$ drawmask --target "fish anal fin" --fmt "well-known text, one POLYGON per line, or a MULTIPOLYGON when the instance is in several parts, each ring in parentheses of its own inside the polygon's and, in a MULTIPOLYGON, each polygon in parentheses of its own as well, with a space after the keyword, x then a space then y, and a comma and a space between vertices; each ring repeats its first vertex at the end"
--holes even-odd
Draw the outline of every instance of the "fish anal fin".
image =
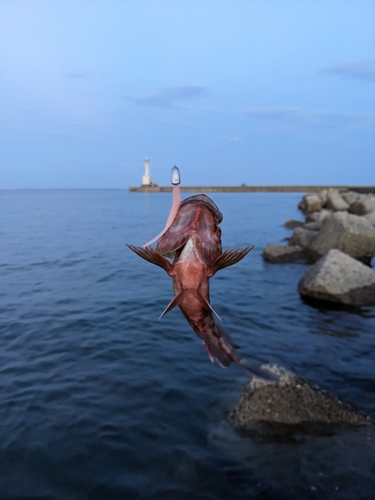
POLYGON ((145 260, 162 268, 166 271, 169 276, 173 277, 173 267, 171 263, 162 255, 157 251, 151 247, 141 248, 143 247, 138 247, 128 244, 126 245, 139 256, 145 260))
POLYGON ((209 278, 213 276, 218 270, 231 266, 237 263, 241 260, 252 250, 253 246, 249 246, 243 249, 232 249, 224 251, 215 261, 212 266, 208 274, 209 278))

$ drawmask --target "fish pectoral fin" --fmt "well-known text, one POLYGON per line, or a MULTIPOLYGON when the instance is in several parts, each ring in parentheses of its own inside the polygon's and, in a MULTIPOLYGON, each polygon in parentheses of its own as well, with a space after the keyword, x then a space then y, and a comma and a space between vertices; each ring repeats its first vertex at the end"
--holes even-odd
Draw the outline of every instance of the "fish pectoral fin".
POLYGON ((139 256, 145 260, 162 268, 166 271, 169 276, 173 277, 173 267, 171 263, 162 255, 157 251, 151 247, 141 248, 143 247, 138 247, 128 244, 126 245, 139 256))
POLYGON ((184 293, 185 292, 181 292, 174 297, 172 299, 165 309, 159 317, 157 321, 158 321, 166 314, 170 311, 177 305, 178 305, 181 300, 184 293))
POLYGON ((232 249, 224 251, 215 261, 212 266, 208 274, 209 278, 213 276, 218 270, 228 267, 237 263, 241 260, 252 250, 253 246, 249 246, 243 249, 232 249))

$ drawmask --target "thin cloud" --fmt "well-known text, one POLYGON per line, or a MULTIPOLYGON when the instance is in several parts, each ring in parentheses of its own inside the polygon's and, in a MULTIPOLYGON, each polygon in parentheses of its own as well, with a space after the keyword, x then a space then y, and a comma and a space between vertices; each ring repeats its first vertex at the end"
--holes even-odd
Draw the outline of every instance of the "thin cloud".
POLYGON ((357 80, 368 82, 375 82, 375 59, 368 59, 366 60, 360 60, 343 63, 330 66, 323 68, 320 73, 334 76, 338 76, 346 79, 357 80))
POLYGON ((90 72, 74 72, 76 73, 71 73, 63 75, 67 78, 71 78, 75 79, 84 78, 88 78, 92 76, 93 74, 90 72))
POLYGON ((149 95, 132 98, 133 102, 139 105, 167 108, 180 107, 186 107, 186 103, 205 96, 208 94, 208 90, 206 86, 200 85, 182 85, 180 86, 174 86, 161 88, 156 92, 149 95))
POLYGON ((221 138, 221 139, 232 142, 236 142, 241 140, 239 136, 233 136, 223 135, 221 138))
POLYGON ((372 119, 372 115, 360 113, 317 110, 307 110, 299 108, 293 108, 282 107, 278 108, 258 108, 245 110, 244 113, 248 116, 257 119, 295 127, 307 125, 321 127, 363 128, 369 125, 372 119))

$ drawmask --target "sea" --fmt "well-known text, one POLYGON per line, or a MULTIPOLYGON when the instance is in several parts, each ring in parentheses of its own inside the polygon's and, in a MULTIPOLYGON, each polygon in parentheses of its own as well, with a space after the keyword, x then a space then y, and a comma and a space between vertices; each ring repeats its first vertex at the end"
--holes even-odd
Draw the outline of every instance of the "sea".
MULTIPOLYGON (((349 429, 327 435, 298 435, 282 439, 240 436, 228 424, 228 416, 248 381, 248 374, 235 365, 225 369, 211 363, 200 341, 177 308, 157 321, 173 294, 171 280, 163 270, 137 257, 125 244, 141 245, 162 230, 171 206, 171 193, 132 193, 120 190, 0 190, 0 500, 213 500, 286 499, 369 500, 375 498, 375 435, 373 427, 349 429)), ((291 232, 283 227, 287 218, 303 219, 297 208, 299 193, 216 193, 211 196, 223 214, 222 231, 223 249, 254 245, 254 249, 240 263, 219 272, 211 281, 211 304, 224 320, 224 327, 239 345, 242 356, 254 365, 277 363, 375 418, 375 308, 348 310, 325 305, 319 307, 304 303, 297 292, 297 283, 308 268, 307 264, 266 264, 261 258, 266 243, 282 244, 291 232)))

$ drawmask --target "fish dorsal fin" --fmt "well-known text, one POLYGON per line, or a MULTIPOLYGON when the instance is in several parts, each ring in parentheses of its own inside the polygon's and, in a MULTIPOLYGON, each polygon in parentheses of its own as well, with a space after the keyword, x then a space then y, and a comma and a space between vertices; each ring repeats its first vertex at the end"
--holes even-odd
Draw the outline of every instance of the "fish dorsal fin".
POLYGON ((208 274, 208 277, 212 277, 217 271, 224 268, 235 264, 241 260, 252 250, 253 246, 249 246, 243 249, 232 249, 224 251, 215 261, 212 266, 208 274))
POLYGON ((127 246, 139 256, 145 260, 162 268, 166 271, 169 276, 173 277, 173 267, 171 263, 162 255, 157 251, 151 247, 142 248, 127 244, 127 246))
POLYGON ((213 308, 206 298, 200 293, 197 290, 187 289, 181 292, 174 297, 172 299, 158 319, 159 320, 166 314, 170 311, 177 305, 179 304, 184 296, 188 294, 192 294, 197 299, 205 306, 214 314, 215 314, 220 321, 223 321, 213 308))

